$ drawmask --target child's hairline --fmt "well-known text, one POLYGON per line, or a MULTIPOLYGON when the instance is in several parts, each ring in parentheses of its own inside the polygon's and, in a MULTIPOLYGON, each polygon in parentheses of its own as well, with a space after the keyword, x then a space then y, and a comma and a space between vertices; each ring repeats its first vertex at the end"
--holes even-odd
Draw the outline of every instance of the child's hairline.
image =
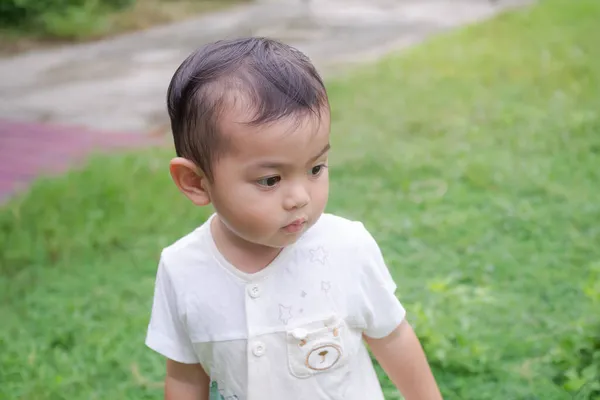
MULTIPOLYGON (((292 119, 293 123, 292 128, 282 131, 282 135, 296 134, 305 121, 315 121, 319 127, 311 131, 312 136, 316 134, 325 119, 328 125, 328 131, 331 125, 330 108, 329 102, 327 100, 320 108, 319 112, 313 112, 313 110, 305 109, 297 110, 289 114, 284 115, 272 120, 257 123, 251 119, 247 121, 236 121, 237 124, 250 128, 255 132, 246 132, 243 134, 260 134, 260 127, 271 127, 275 125, 283 123, 292 119)), ((227 132, 221 125, 224 115, 228 111, 216 113, 213 123, 214 127, 219 138, 220 147, 218 151, 212 152, 210 162, 210 173, 205 172, 194 160, 184 157, 193 163, 207 178, 209 182, 214 183, 215 173, 216 166, 222 158, 232 154, 236 149, 234 141, 239 140, 240 133, 227 132)))

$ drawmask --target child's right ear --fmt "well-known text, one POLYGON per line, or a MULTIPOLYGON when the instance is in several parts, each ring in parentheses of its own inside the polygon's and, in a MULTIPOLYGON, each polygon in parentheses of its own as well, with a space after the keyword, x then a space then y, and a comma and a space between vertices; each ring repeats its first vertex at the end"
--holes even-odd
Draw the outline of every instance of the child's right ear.
POLYGON ((207 189, 207 179, 203 172, 190 160, 180 157, 175 157, 170 162, 170 172, 172 179, 181 192, 189 198, 195 205, 201 206, 205 206, 211 203, 210 195, 207 189))

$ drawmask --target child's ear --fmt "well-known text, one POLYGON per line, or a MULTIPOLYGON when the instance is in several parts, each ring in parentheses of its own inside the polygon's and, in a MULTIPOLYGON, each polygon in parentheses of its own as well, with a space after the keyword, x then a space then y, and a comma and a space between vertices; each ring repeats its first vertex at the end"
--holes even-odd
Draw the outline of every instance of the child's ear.
POLYGON ((208 191, 207 190, 207 179, 203 172, 190 160, 180 157, 176 157, 170 161, 170 173, 174 182, 181 192, 187 196, 195 205, 204 206, 210 204, 211 199, 208 191))

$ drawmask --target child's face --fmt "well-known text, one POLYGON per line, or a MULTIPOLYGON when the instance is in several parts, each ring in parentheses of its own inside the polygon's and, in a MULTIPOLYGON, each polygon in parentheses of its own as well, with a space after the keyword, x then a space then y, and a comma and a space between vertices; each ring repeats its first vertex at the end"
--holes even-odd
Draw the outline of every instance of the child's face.
POLYGON ((226 229, 246 242, 269 247, 280 248, 295 242, 307 229, 315 223, 323 212, 327 203, 329 186, 327 165, 329 144, 330 117, 328 112, 323 112, 321 119, 309 116, 299 122, 292 118, 261 126, 253 127, 237 123, 241 118, 227 116, 221 127, 223 134, 228 135, 230 150, 214 164, 214 181, 209 185, 210 199, 226 229))

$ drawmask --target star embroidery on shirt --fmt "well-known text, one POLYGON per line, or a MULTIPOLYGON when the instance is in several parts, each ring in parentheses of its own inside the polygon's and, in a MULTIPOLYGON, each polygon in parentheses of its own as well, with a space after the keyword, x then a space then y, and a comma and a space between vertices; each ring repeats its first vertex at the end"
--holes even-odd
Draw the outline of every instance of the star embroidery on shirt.
POLYGON ((307 296, 307 292, 306 292, 303 290, 302 290, 300 295, 302 296, 300 297, 304 297, 303 298, 307 296))
POLYGON ((310 250, 310 258, 312 263, 318 262, 323 265, 325 264, 327 258, 327 254, 325 250, 321 247, 316 248, 318 249, 314 249, 310 250))
POLYGON ((295 272, 294 267, 295 269, 295 265, 293 263, 289 263, 285 268, 285 271, 289 274, 293 275, 295 272))
POLYGON ((283 324, 287 325, 288 321, 293 318, 291 311, 292 307, 288 307, 284 306, 281 304, 279 304, 279 319, 283 324))
POLYGON ((326 293, 328 293, 331 287, 331 283, 328 281, 322 281, 321 285, 321 289, 326 293))

